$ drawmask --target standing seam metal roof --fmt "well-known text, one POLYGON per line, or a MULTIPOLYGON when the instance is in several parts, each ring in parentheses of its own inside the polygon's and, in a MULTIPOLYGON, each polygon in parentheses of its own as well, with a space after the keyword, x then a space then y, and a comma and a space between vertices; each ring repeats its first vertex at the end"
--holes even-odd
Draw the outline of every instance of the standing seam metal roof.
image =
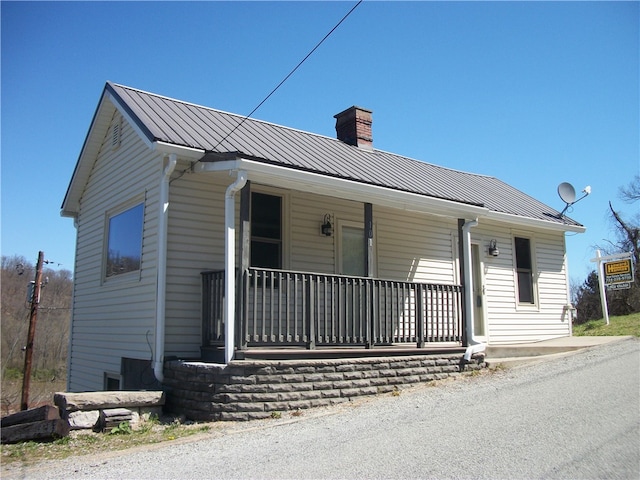
POLYGON ((494 177, 454 170, 379 150, 368 151, 344 143, 336 139, 273 124, 165 97, 109 82, 105 88, 125 107, 151 141, 157 141, 214 152, 238 152, 263 162, 320 174, 466 204, 483 206, 492 211, 574 226, 581 225, 568 217, 561 217, 558 211, 494 177))

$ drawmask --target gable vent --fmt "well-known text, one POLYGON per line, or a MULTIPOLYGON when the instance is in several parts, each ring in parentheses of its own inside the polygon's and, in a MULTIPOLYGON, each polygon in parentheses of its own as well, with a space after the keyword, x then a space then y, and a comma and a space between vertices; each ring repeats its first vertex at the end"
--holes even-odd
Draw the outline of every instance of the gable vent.
POLYGON ((121 142, 121 119, 117 119, 119 120, 115 121, 112 127, 111 141, 111 145, 112 149, 117 149, 119 146, 121 142))

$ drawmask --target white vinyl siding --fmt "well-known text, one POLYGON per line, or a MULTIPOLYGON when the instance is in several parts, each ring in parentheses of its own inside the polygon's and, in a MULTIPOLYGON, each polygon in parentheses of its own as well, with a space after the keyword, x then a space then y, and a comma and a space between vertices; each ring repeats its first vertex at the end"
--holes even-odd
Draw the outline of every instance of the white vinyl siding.
POLYGON ((149 150, 124 120, 120 128, 120 147, 115 150, 111 148, 111 136, 105 137, 81 199, 77 230, 77 242, 74 283, 73 323, 71 328, 68 387, 70 391, 101 390, 104 386, 104 372, 120 372, 121 357, 149 359, 151 355, 147 342, 153 342, 155 311, 156 246, 157 204, 156 198, 161 170, 161 159, 149 150), (106 237, 107 213, 130 199, 139 199, 146 203, 144 222, 141 268, 135 276, 125 275, 120 279, 114 276, 105 283, 103 265, 106 237))
POLYGON ((362 223, 364 218, 363 207, 360 203, 347 201, 334 198, 293 191, 290 194, 290 218, 291 231, 289 248, 291 269, 296 270, 323 273, 336 273, 337 256, 337 221, 347 221, 357 223, 362 223), (334 232, 332 236, 321 235, 321 226, 327 213, 331 216, 334 232))
MULTIPOLYGON (((201 175, 186 175, 171 183, 169 203, 167 276, 165 330, 165 356, 177 356, 181 358, 198 358, 200 354, 202 322, 201 317, 202 282, 201 275, 203 271, 224 269, 224 199, 226 188, 235 180, 226 172, 201 175)), ((239 210, 240 194, 236 194, 236 219, 239 210)), ((236 238, 240 233, 238 228, 236 238)))
POLYGON ((529 342, 569 335, 570 331, 569 319, 565 309, 567 302, 567 288, 568 282, 564 251, 564 236, 562 232, 547 232, 540 230, 526 232, 520 231, 512 231, 505 226, 481 224, 472 230, 472 238, 481 245, 481 259, 484 265, 485 299, 489 343, 497 344, 529 342), (531 239, 532 259, 535 266, 537 303, 533 305, 519 305, 516 281, 513 239, 516 235, 531 239), (491 239, 496 239, 500 253, 498 257, 488 255, 488 246, 491 239))
MULTIPOLYGON (((380 207, 373 205, 374 237, 374 250, 376 254, 377 277, 402 281, 414 281, 449 284, 455 284, 455 264, 452 260, 452 236, 457 228, 457 221, 452 219, 443 224, 443 219, 380 207)), ((290 249, 292 270, 326 273, 335 273, 337 263, 335 257, 337 250, 337 226, 339 222, 350 224, 364 224, 364 205, 360 203, 298 192, 290 192, 291 223, 292 227, 290 249), (331 215, 335 229, 333 237, 321 235, 320 228, 326 213, 331 215)))
POLYGON ((404 281, 412 281, 425 283, 456 284, 456 270, 455 254, 452 241, 453 236, 457 230, 457 221, 453 219, 446 219, 384 208, 373 207, 373 216, 377 237, 378 275, 381 278, 404 281))

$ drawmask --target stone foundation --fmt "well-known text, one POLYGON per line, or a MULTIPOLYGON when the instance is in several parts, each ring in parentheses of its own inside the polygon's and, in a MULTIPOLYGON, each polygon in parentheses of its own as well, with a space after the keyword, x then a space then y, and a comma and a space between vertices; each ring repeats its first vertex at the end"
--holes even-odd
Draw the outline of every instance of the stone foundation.
POLYGON ((234 361, 227 365, 184 361, 167 361, 164 367, 166 394, 166 408, 175 413, 183 414, 191 420, 210 421, 234 421, 266 418, 277 412, 331 405, 348 401, 353 397, 386 393, 408 385, 438 380, 457 375, 463 370, 477 370, 487 367, 482 356, 465 365, 459 354, 451 355, 387 357, 348 359, 266 361, 234 361))

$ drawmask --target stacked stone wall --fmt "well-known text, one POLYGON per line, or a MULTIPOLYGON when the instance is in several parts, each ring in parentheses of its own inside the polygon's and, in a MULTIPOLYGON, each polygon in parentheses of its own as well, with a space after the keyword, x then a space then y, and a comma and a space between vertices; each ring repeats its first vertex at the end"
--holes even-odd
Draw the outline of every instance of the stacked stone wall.
POLYGON ((461 364, 461 355, 446 355, 442 356, 415 356, 380 358, 273 361, 235 361, 225 365, 198 362, 176 361, 166 362, 164 370, 165 376, 164 383, 167 390, 166 408, 173 412, 183 414, 189 419, 205 421, 234 421, 266 418, 277 412, 328 406, 349 401, 354 397, 388 393, 406 386, 438 380, 457 375, 463 370, 476 370, 485 368, 486 364, 482 358, 465 365, 461 364))

